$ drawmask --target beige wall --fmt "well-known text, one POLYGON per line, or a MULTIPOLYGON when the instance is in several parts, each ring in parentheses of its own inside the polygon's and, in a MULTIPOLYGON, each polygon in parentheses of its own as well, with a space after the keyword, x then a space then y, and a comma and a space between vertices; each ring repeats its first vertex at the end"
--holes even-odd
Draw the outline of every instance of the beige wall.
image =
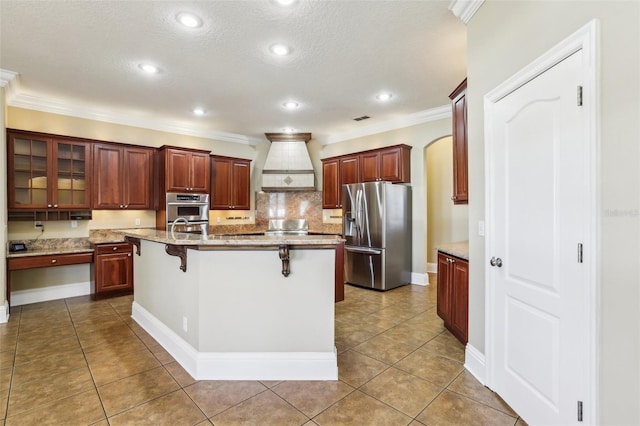
MULTIPOLYGON (((427 238, 426 215, 425 157, 424 150, 433 141, 452 134, 452 123, 450 118, 427 122, 413 126, 359 138, 324 146, 320 153, 322 158, 326 158, 349 153, 399 144, 404 144, 412 146, 411 155, 412 216, 412 272, 422 274, 426 273, 426 242, 427 238)), ((444 105, 448 100, 443 100, 444 105)))
POLYGON ((436 141, 428 146, 425 151, 426 155, 427 209, 427 262, 433 264, 437 262, 437 256, 436 247, 441 244, 469 240, 468 205, 454 205, 451 199, 453 188, 453 140, 451 136, 436 141))
MULTIPOLYGON (((6 115, 5 92, 5 88, 0 86, 0 175, 2 178, 0 185, 0 246, 0 254, 2 259, 6 258, 7 240, 7 202, 6 179, 6 138, 5 125, 6 115)), ((0 266, 0 307, 4 306, 5 301, 7 300, 6 294, 6 263, 3 259, 0 266)), ((5 319, 0 317, 0 322, 5 319)), ((0 308, 1 312, 4 308, 0 308)))
MULTIPOLYGON (((599 424, 640 424, 640 296, 639 292, 640 226, 639 204, 640 186, 639 164, 640 116, 640 1, 594 1, 586 2, 564 1, 524 1, 512 2, 487 0, 468 24, 468 83, 470 228, 474 228, 485 215, 483 98, 485 94, 559 42, 594 18, 600 21, 601 84, 600 105, 599 200, 598 225, 600 236, 598 257, 600 305, 599 356, 599 424)), ((470 237, 470 260, 469 343, 484 353, 485 333, 485 283, 484 278, 487 255, 484 250, 484 239, 471 232, 470 237)))

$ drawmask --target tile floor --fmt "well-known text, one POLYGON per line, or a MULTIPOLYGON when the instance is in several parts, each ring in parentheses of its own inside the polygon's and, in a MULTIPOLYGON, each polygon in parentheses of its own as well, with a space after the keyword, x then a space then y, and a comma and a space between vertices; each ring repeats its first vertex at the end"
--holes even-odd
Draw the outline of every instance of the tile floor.
POLYGON ((13 309, 9 323, 0 324, 0 422, 7 425, 280 425, 519 425, 524 423, 501 399, 480 384, 463 369, 464 353, 462 345, 446 331, 436 313, 435 284, 425 287, 409 285, 383 293, 346 286, 346 301, 336 304, 336 345, 338 350, 339 380, 324 382, 197 381, 190 377, 170 355, 130 318, 132 297, 124 297, 95 302, 83 297, 33 304, 13 309))

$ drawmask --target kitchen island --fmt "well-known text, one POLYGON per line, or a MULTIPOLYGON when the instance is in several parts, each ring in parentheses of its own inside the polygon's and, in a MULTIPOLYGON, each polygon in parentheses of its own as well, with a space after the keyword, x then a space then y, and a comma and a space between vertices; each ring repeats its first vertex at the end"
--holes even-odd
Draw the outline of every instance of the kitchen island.
POLYGON ((337 253, 342 249, 343 242, 339 237, 326 235, 271 237, 261 235, 231 236, 184 234, 145 229, 122 230, 127 241, 134 243, 134 300, 132 310, 132 318, 158 341, 195 379, 204 380, 337 380, 337 358, 334 343, 334 285, 337 253))

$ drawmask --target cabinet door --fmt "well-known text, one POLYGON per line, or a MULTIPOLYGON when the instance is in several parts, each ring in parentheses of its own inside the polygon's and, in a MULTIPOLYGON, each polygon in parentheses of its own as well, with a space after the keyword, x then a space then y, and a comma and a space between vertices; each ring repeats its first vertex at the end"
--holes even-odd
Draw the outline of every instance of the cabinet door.
POLYGON ((359 156, 351 156, 349 157, 344 157, 340 159, 340 179, 338 187, 338 198, 340 207, 342 207, 342 185, 346 184, 357 183, 360 181, 360 177, 359 156))
POLYGON ((453 198, 454 204, 468 204, 468 158, 467 135, 467 117, 466 94, 466 79, 454 92, 451 96, 452 101, 453 141, 453 198))
POLYGON ((52 182, 50 186, 51 194, 49 204, 53 203, 53 208, 68 209, 89 209, 91 204, 91 145, 84 142, 74 142, 61 139, 55 141, 51 144, 52 154, 51 158, 53 162, 51 169, 52 182))
POLYGON ((210 156, 207 154, 191 153, 190 164, 190 180, 189 191, 201 193, 208 193, 210 189, 210 156))
POLYGON ((94 146, 94 176, 93 209, 118 209, 122 208, 123 200, 123 196, 122 192, 123 188, 122 175, 123 170, 122 159, 122 148, 116 145, 104 144, 99 144, 94 146))
POLYGON ((364 182, 376 181, 380 179, 380 152, 371 152, 371 153, 360 154, 361 176, 361 181, 364 182))
POLYGON ((250 210, 250 163, 245 161, 233 161, 232 166, 231 192, 232 196, 231 199, 233 208, 237 210, 250 210))
POLYGON ((227 210, 232 203, 231 196, 231 182, 232 172, 231 174, 232 163, 231 159, 223 158, 211 157, 212 188, 211 201, 211 208, 215 210, 227 210))
POLYGON ((165 173, 166 179, 165 186, 166 184, 165 192, 186 192, 190 186, 190 168, 191 154, 188 152, 171 149, 167 149, 165 153, 166 157, 166 168, 165 173))
POLYGON ((438 253, 437 280, 437 315, 444 320, 445 326, 449 326, 451 319, 451 287, 452 273, 450 265, 449 257, 442 253, 438 253))
POLYGON ((457 259, 453 259, 452 267, 451 304, 452 305, 449 330, 464 344, 467 344, 468 324, 468 263, 462 260, 457 259))
POLYGON ((119 253, 96 256, 96 293, 120 290, 132 289, 133 284, 133 273, 131 252, 127 253, 119 253))
POLYGON ((339 185, 339 160, 334 160, 322 161, 323 173, 323 181, 322 200, 323 208, 330 209, 338 208, 341 204, 340 194, 338 189, 339 185))
POLYGON ((402 180, 402 165, 401 148, 395 148, 393 149, 385 150, 380 152, 380 179, 384 181, 399 182, 402 180))
POLYGON ((123 151, 123 181, 122 185, 123 189, 123 202, 124 208, 130 209, 145 210, 153 208, 153 150, 150 149, 125 147, 123 151))
POLYGON ((8 207, 12 209, 22 209, 47 208, 49 201, 49 171, 50 165, 48 160, 50 139, 19 133, 8 133, 8 164, 7 177, 8 207))

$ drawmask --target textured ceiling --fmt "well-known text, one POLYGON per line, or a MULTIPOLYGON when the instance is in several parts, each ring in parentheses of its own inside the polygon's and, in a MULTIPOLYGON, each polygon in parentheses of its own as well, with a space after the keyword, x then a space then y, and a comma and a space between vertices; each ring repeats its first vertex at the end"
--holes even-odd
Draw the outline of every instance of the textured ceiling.
POLYGON ((185 2, 167 1, 51 1, 33 2, 0 0, 0 69, 18 72, 20 91, 40 99, 48 99, 77 109, 115 113, 135 118, 173 123, 202 131, 229 133, 264 139, 264 132, 280 132, 285 126, 311 134, 321 140, 447 104, 449 94, 465 76, 466 28, 448 9, 449 1, 316 1, 300 0, 286 8, 270 0, 185 2), (197 13, 205 23, 199 29, 188 29, 179 25, 174 17, 181 11, 197 13), (268 50, 273 43, 285 43, 293 48, 288 57, 275 57, 268 50), (158 75, 143 75, 138 68, 140 62, 152 62, 162 69, 158 75), (382 91, 393 92, 392 100, 383 104, 374 98, 382 91), (291 99, 300 103, 300 107, 292 112, 283 108, 282 103, 291 99), (196 117, 191 112, 197 106, 207 110, 204 116, 196 117), (352 119, 367 114, 371 119, 357 122, 352 119))

